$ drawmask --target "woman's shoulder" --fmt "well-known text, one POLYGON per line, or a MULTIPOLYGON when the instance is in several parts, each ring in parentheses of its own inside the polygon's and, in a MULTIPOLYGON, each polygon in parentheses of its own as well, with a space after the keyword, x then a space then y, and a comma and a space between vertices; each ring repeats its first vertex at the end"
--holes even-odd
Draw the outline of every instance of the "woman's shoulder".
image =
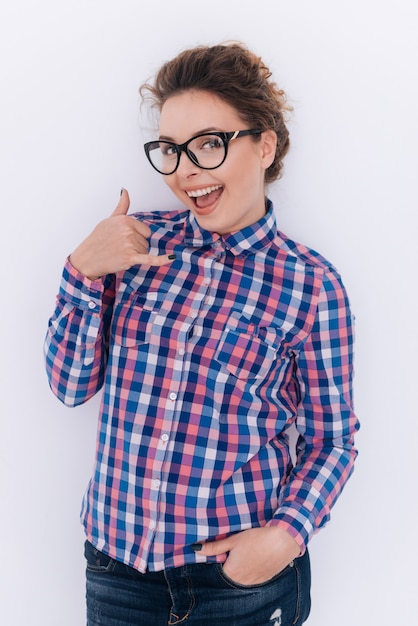
POLYGON ((338 273, 333 263, 327 258, 315 249, 288 236, 281 231, 277 231, 277 243, 280 249, 285 252, 291 257, 303 264, 309 267, 320 269, 334 273, 338 273))

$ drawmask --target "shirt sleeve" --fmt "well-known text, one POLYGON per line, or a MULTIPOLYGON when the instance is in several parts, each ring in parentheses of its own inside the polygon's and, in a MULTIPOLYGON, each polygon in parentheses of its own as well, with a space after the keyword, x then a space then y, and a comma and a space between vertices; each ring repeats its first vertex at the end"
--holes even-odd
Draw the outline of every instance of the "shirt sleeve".
POLYGON ((54 313, 50 319, 44 345, 45 365, 50 386, 54 394, 67 406, 76 406, 88 400, 102 387, 107 362, 109 341, 108 336, 114 298, 114 276, 110 275, 94 281, 77 272, 67 259, 64 268, 59 292, 54 313))
POLYGON ((311 536, 328 522, 332 508, 353 470, 357 451, 354 445, 354 435, 360 426, 353 409, 353 357, 354 323, 346 292, 339 276, 332 270, 328 270, 325 275, 320 294, 313 327, 301 351, 295 355, 295 382, 299 397, 299 406, 296 424, 298 434, 296 462, 285 487, 280 494, 280 505, 269 525, 277 525, 288 531, 298 542, 303 552, 311 536))

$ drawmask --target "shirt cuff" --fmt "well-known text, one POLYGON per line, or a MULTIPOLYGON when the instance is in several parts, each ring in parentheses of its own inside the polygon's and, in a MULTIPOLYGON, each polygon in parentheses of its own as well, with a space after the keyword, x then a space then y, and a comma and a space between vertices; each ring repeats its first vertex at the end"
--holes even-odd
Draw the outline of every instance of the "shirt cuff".
POLYGON ((309 541, 316 531, 316 529, 312 523, 308 512, 293 506, 282 505, 277 511, 273 518, 267 522, 266 526, 278 526, 290 534, 297 542, 301 550, 300 555, 304 554, 309 541))
POLYGON ((105 276, 95 280, 90 279, 75 269, 67 258, 63 270, 59 294, 65 301, 74 305, 75 307, 93 312, 98 312, 101 306, 103 291, 104 293, 104 282, 105 276))

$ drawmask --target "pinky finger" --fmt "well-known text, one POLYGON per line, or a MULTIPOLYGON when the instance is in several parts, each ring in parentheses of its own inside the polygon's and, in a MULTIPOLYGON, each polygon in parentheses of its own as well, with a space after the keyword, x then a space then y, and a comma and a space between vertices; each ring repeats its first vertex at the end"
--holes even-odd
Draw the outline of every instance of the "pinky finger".
POLYGON ((168 264, 173 262, 176 258, 177 254, 163 255, 146 255, 138 255, 137 263, 141 265, 156 266, 160 266, 168 264))

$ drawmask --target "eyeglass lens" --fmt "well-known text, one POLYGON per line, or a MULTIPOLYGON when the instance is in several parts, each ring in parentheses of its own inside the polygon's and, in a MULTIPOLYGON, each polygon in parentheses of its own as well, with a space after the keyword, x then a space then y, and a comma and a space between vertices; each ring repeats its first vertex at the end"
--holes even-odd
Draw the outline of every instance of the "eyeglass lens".
MULTIPOLYGON (((190 159, 202 168, 210 169, 218 167, 225 158, 225 143, 221 137, 213 134, 207 134, 192 139, 186 148, 187 153, 190 159)), ((162 173, 167 174, 174 172, 177 166, 180 156, 180 150, 173 143, 162 141, 154 141, 150 147, 149 152, 149 157, 154 167, 162 173)))

